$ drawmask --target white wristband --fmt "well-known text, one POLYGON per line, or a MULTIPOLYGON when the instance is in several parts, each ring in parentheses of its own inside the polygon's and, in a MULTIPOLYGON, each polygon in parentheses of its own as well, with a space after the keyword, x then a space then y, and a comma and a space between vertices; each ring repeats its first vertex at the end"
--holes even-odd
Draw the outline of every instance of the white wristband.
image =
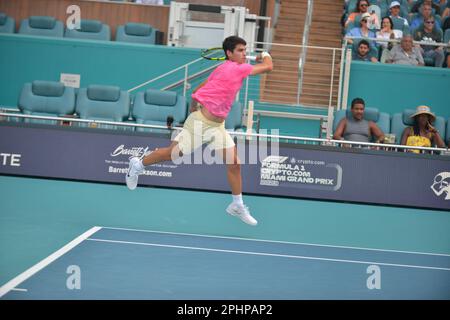
POLYGON ((270 57, 268 58, 272 59, 271 55, 267 52, 265 52, 265 51, 261 53, 261 58, 264 59, 266 57, 270 57))

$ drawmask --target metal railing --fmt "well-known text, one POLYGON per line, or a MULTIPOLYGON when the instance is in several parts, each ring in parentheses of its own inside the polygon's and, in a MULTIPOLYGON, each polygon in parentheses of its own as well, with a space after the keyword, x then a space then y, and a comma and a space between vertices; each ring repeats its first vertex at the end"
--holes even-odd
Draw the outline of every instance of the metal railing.
MULTIPOLYGON (((338 140, 319 138, 302 137, 283 135, 277 135, 261 133, 253 133, 229 131, 231 135, 251 140, 253 138, 265 139, 271 141, 285 142, 299 144, 323 146, 335 147, 342 146, 346 148, 350 147, 355 147, 359 149, 382 150, 386 151, 407 152, 410 150, 418 150, 432 154, 443 154, 446 156, 450 156, 450 150, 446 148, 423 147, 402 145, 365 142, 359 142, 338 140)), ((60 122, 71 122, 88 124, 102 124, 125 127, 156 129, 168 130, 169 133, 174 130, 181 130, 181 127, 175 127, 169 128, 165 126, 141 124, 124 122, 106 121, 100 120, 84 119, 69 117, 57 117, 47 116, 27 115, 9 112, 2 112, 8 110, 14 110, 16 109, 0 108, 0 119, 5 118, 13 117, 21 119, 52 120, 60 122)), ((94 128, 97 126, 89 126, 94 128)))
POLYGON ((308 5, 305 22, 304 23, 304 28, 303 32, 302 43, 303 49, 299 59, 298 65, 299 71, 298 78, 297 101, 298 106, 300 103, 300 97, 302 90, 304 64, 306 61, 307 48, 307 44, 309 39, 309 34, 312 17, 313 11, 313 2, 312 0, 308 0, 308 5))

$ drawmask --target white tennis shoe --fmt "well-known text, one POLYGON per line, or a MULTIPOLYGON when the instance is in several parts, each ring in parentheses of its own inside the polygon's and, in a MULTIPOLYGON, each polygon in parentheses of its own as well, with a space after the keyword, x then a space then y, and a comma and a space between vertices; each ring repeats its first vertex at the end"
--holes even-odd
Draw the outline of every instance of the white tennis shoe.
POLYGON ((253 218, 250 214, 248 207, 242 204, 237 204, 233 202, 228 206, 226 210, 229 215, 235 216, 239 218, 244 222, 252 226, 256 226, 257 224, 257 220, 253 218))
POLYGON ((128 171, 126 175, 126 183, 127 187, 131 190, 133 190, 137 187, 138 181, 138 175, 143 173, 144 169, 143 165, 138 157, 134 157, 130 159, 129 163, 129 167, 128 171))

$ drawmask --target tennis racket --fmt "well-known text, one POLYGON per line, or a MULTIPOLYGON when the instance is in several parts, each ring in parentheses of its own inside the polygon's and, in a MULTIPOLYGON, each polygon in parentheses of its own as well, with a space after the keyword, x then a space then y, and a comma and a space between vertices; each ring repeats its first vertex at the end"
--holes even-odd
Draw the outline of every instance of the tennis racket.
MULTIPOLYGON (((208 60, 218 61, 222 61, 226 59, 224 52, 222 47, 211 47, 213 48, 205 49, 201 50, 201 57, 208 60)), ((253 56, 246 56, 247 60, 250 60, 255 61, 257 57, 253 56)))

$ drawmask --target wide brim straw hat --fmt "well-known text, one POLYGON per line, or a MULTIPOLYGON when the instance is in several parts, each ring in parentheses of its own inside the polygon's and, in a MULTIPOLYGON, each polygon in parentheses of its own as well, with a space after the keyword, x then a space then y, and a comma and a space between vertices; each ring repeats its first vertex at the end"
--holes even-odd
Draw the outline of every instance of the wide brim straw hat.
POLYGON ((413 118, 421 114, 426 114, 432 117, 433 118, 433 122, 436 118, 436 117, 434 113, 432 113, 430 107, 423 105, 422 106, 418 106, 415 113, 411 115, 411 118, 413 118))

